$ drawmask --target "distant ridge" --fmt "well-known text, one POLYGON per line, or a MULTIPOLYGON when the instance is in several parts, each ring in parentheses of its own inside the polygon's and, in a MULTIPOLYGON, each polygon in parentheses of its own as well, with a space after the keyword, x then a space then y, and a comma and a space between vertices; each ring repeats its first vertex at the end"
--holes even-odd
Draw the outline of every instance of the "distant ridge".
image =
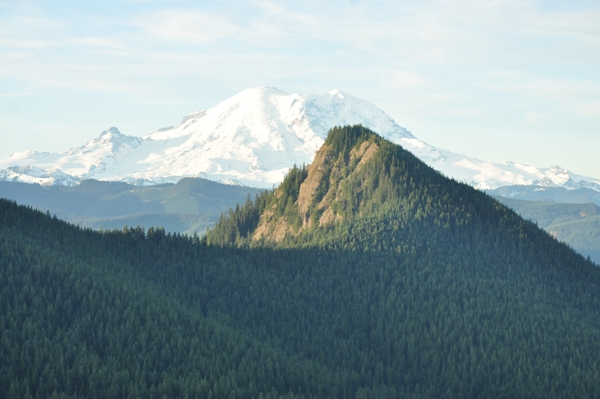
POLYGON ((109 230, 116 228, 121 229, 124 225, 145 227, 162 226, 166 232, 203 235, 207 227, 215 223, 221 213, 259 194, 261 190, 248 187, 227 185, 199 178, 185 178, 174 184, 165 184, 146 187, 135 186, 122 182, 108 182, 88 179, 75 186, 57 186, 43 187, 37 184, 30 184, 0 181, 0 197, 16 201, 18 204, 30 206, 82 227, 109 230))

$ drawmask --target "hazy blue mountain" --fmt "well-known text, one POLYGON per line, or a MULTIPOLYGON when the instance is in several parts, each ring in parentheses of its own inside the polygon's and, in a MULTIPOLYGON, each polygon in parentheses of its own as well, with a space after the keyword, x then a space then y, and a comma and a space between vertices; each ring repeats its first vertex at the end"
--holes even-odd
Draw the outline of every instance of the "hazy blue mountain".
POLYGON ((495 196, 501 196, 507 198, 520 200, 549 202, 566 203, 594 203, 600 206, 600 192, 589 188, 567 189, 563 187, 546 187, 535 185, 510 185, 491 190, 484 190, 489 194, 495 196))
POLYGON ((53 214, 62 219, 85 227, 111 229, 138 225, 142 227, 163 226, 167 232, 192 233, 197 232, 202 235, 208 226, 214 224, 221 213, 259 194, 260 190, 248 187, 227 185, 199 178, 185 178, 174 184, 165 184, 146 187, 136 186, 121 182, 111 182, 92 180, 85 180, 75 186, 53 186, 45 187, 35 184, 0 181, 0 196, 53 214))

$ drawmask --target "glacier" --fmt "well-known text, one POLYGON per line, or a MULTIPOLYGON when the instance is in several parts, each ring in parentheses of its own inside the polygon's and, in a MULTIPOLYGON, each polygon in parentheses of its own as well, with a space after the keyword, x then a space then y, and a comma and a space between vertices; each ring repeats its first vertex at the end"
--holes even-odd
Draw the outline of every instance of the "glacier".
POLYGON ((200 177, 228 184, 237 184, 263 188, 270 188, 279 184, 292 165, 309 164, 326 137, 328 131, 332 126, 361 124, 411 152, 430 166, 448 176, 485 191, 511 185, 536 185, 541 187, 588 188, 600 191, 600 180, 575 174, 559 167, 540 168, 513 162, 491 163, 437 148, 420 140, 372 103, 337 90, 322 94, 288 94, 276 88, 259 87, 245 90, 207 110, 198 111, 184 117, 178 126, 158 130, 144 137, 123 135, 116 127, 112 127, 84 145, 61 153, 27 151, 15 153, 0 162, 0 180, 15 181, 48 185, 75 185, 85 179, 120 181, 142 186, 164 183, 174 183, 185 177, 200 177))

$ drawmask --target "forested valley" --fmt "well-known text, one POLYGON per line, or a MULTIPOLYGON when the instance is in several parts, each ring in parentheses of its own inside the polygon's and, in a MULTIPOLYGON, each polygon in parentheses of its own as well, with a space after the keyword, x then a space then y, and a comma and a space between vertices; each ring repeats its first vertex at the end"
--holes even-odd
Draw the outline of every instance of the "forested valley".
POLYGON ((333 128, 312 165, 293 168, 279 188, 269 191, 222 215, 217 225, 202 238, 165 233, 162 228, 129 228, 101 232, 81 228, 10 201, 0 199, 0 397, 5 398, 226 398, 456 398, 597 397, 600 385, 600 270, 590 261, 489 196, 439 174, 402 149, 359 125, 333 128))
POLYGON ((15 201, 21 205, 28 205, 44 212, 48 211, 61 219, 80 226, 106 230, 119 229, 124 226, 163 227, 167 232, 188 234, 203 233, 207 227, 214 224, 222 212, 244 201, 249 195, 253 197, 262 191, 256 188, 226 185, 200 178, 183 178, 175 184, 159 184, 152 186, 136 186, 128 183, 112 181, 84 180, 76 186, 46 186, 8 181, 0 181, 0 197, 15 201))

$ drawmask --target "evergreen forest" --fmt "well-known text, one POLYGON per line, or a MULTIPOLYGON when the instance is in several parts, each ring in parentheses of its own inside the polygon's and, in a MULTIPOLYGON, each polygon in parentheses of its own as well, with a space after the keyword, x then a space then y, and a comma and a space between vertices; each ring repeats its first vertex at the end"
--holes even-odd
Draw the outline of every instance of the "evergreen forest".
POLYGON ((496 199, 514 210, 525 219, 530 219, 560 241, 564 241, 585 257, 589 256, 596 264, 600 266, 600 207, 593 203, 564 203, 518 200, 497 196, 496 199))
POLYGON ((600 271, 597 266, 491 197, 441 175, 395 144, 359 125, 333 128, 312 165, 294 167, 279 187, 222 214, 220 220, 203 238, 169 233, 162 228, 127 227, 103 232, 79 227, 11 201, 0 200, 0 398, 528 398, 593 398, 600 395, 600 271))

